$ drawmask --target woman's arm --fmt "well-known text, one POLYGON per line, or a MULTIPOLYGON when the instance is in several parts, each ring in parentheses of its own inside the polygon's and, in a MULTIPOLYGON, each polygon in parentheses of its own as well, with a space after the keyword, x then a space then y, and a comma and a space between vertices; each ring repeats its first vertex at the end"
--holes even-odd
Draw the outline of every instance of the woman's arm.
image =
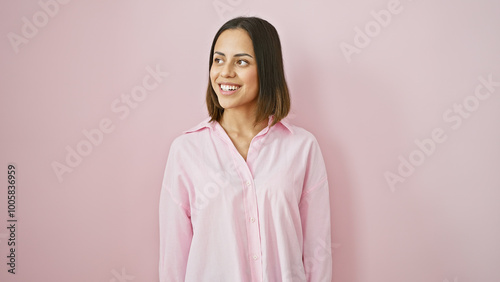
POLYGON ((188 194, 183 176, 184 172, 179 162, 178 154, 174 141, 170 149, 161 190, 160 194, 159 213, 160 241, 159 274, 160 282, 164 282, 185 281, 186 267, 193 233, 192 228, 188 194))
POLYGON ((329 188, 326 171, 324 163, 319 146, 314 139, 309 156, 304 187, 299 205, 303 235, 303 260, 306 277, 308 282, 331 282, 332 276, 332 260, 330 210, 329 188))

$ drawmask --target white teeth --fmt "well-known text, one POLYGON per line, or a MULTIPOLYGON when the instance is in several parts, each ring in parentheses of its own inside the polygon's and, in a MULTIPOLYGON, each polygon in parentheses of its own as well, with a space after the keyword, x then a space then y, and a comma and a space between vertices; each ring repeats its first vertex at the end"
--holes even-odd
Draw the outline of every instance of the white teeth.
POLYGON ((231 85, 227 85, 221 84, 221 89, 224 91, 231 91, 235 90, 239 88, 239 86, 231 85))

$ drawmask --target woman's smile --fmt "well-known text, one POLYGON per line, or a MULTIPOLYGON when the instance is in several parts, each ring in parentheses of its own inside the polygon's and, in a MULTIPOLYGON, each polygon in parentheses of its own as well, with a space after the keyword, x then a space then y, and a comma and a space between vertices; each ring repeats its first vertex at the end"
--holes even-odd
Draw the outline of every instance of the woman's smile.
POLYGON ((238 91, 241 87, 241 85, 225 83, 220 83, 219 86, 220 93, 227 96, 231 95, 238 91))

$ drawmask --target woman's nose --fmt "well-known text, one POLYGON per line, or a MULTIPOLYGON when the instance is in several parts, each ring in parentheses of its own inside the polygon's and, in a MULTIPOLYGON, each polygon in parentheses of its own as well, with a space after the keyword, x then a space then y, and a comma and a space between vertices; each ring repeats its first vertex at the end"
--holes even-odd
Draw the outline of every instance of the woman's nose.
POLYGON ((225 64, 223 67, 221 72, 221 76, 226 77, 234 77, 235 73, 232 65, 230 64, 225 64))

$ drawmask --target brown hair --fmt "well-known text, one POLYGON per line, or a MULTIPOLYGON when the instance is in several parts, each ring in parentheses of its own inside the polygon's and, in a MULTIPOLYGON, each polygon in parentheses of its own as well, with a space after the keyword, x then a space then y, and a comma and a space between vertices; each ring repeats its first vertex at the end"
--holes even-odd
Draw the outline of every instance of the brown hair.
MULTIPOLYGON (((239 28, 245 30, 248 34, 252 41, 256 59, 259 82, 259 91, 257 101, 257 109, 255 123, 256 124, 266 119, 271 115, 275 115, 271 126, 287 116, 290 110, 290 97, 288 87, 285 79, 281 46, 279 36, 275 28, 268 21, 255 17, 237 17, 226 22, 217 32, 213 40, 210 53, 209 72, 212 66, 215 45, 220 34, 226 30, 239 28)), ((212 121, 220 121, 224 110, 220 105, 216 93, 212 87, 209 75, 206 99, 207 108, 212 121)))

